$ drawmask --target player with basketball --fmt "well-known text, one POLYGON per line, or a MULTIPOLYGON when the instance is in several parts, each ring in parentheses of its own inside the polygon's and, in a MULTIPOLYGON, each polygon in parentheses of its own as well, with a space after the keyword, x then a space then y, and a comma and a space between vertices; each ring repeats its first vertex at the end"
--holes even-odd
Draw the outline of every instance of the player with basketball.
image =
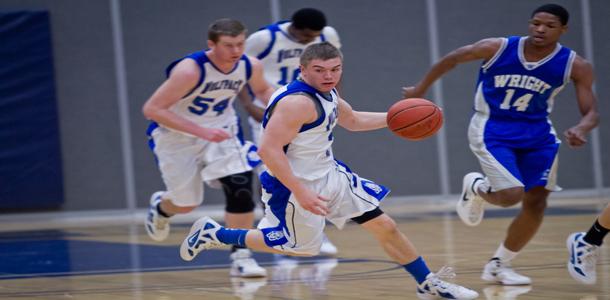
POLYGON ((447 55, 434 65, 417 85, 403 89, 406 97, 421 97, 435 81, 458 64, 483 59, 476 89, 474 109, 468 132, 470 147, 480 163, 485 176, 476 172, 468 173, 463 180, 462 195, 457 204, 457 213, 465 224, 472 226, 478 225, 483 218, 485 201, 505 208, 522 202, 522 208, 509 227, 506 238, 483 269, 482 280, 508 285, 531 284, 531 279, 515 272, 509 264, 533 237, 541 225, 550 192, 560 190, 556 184, 559 140, 549 118, 555 96, 571 79, 574 83, 578 105, 582 116, 579 123, 564 132, 568 144, 573 147, 580 147, 586 143, 586 136, 598 123, 598 113, 592 87, 594 78, 591 64, 571 50, 558 42, 562 34, 566 32, 569 13, 562 7, 555 4, 547 4, 534 9, 529 22, 529 35, 524 37, 490 38, 457 49, 447 55))
POLYGON ((263 190, 263 200, 266 204, 265 215, 256 229, 231 229, 223 227, 207 216, 196 221, 181 246, 180 255, 185 260, 190 261, 202 250, 218 247, 224 244, 246 246, 254 250, 291 255, 312 256, 319 252, 326 219, 340 228, 350 219, 361 225, 375 237, 389 256, 404 267, 417 281, 417 295, 423 299, 442 297, 452 299, 473 299, 479 296, 476 292, 441 279, 454 273, 449 268, 443 267, 438 273, 432 273, 407 237, 398 230, 395 222, 379 208, 379 203, 390 191, 385 187, 360 177, 339 161, 335 160, 331 146, 333 141, 332 131, 336 123, 350 131, 367 131, 386 127, 386 113, 379 113, 354 111, 346 101, 338 96, 335 87, 342 76, 342 52, 328 42, 309 45, 300 56, 301 75, 299 79, 277 90, 272 97, 263 119, 264 128, 259 150, 259 154, 268 170, 261 175, 263 190))

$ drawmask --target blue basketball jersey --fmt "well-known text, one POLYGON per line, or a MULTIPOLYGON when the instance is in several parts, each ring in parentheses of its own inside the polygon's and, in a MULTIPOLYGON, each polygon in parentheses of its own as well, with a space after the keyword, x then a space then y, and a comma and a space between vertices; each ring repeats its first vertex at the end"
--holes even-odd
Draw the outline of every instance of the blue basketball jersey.
POLYGON ((524 43, 527 37, 510 37, 503 40, 502 46, 492 58, 481 66, 478 78, 474 109, 485 124, 485 138, 511 142, 513 146, 522 146, 526 147, 558 142, 548 116, 552 110, 554 98, 564 87, 569 81, 571 69, 575 56, 575 52, 559 44, 551 54, 537 62, 529 62, 524 59, 524 43))

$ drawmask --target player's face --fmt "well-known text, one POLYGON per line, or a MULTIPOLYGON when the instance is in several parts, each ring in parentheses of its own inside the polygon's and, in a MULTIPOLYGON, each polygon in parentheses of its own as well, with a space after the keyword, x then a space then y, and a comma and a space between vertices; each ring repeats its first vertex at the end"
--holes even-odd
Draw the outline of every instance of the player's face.
POLYGON ((318 37, 321 35, 321 31, 316 31, 309 29, 295 29, 291 31, 291 34, 298 42, 303 44, 307 44, 313 41, 318 37))
POLYGON ((306 66, 301 65, 301 75, 306 82, 320 92, 330 92, 338 83, 342 74, 342 59, 338 57, 328 60, 314 59, 306 66))
POLYGON ((535 14, 529 22, 529 39, 534 46, 544 46, 553 45, 558 42, 561 35, 567 30, 567 26, 562 25, 560 20, 557 16, 543 12, 535 14))
POLYGON ((215 42, 208 40, 208 47, 214 51, 214 54, 220 61, 228 63, 230 62, 235 63, 240 59, 244 52, 245 42, 245 33, 234 37, 226 35, 219 36, 219 41, 215 42))

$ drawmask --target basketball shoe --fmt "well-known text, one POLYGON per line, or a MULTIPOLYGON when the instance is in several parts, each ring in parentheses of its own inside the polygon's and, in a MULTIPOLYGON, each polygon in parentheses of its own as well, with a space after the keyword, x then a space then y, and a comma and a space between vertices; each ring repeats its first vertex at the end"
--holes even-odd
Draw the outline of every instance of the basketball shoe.
POLYGON ((511 266, 509 262, 503 262, 498 258, 494 256, 485 266, 481 278, 486 281, 498 283, 504 285, 528 285, 532 282, 530 278, 519 274, 514 271, 511 266))
POLYGON ((252 252, 248 249, 242 248, 238 249, 230 255, 232 262, 230 273, 231 276, 246 278, 266 277, 267 273, 265 269, 259 266, 256 261, 252 257, 252 252))
POLYGON ((589 244, 583 240, 585 233, 583 232, 578 232, 570 235, 567 240, 566 243, 570 256, 567 265, 568 270, 571 276, 576 280, 584 284, 596 284, 596 265, 598 253, 598 246, 589 244))
POLYGON ((476 299, 479 295, 476 291, 442 280, 442 278, 452 278, 456 276, 451 267, 443 267, 436 273, 429 273, 427 276, 425 281, 417 285, 417 298, 426 300, 431 299, 476 299))
POLYGON ((189 233, 182 243, 180 249, 180 255, 183 260, 188 261, 193 260, 198 253, 203 250, 217 248, 221 247, 224 244, 219 241, 216 236, 216 232, 222 227, 219 224, 210 218, 206 216, 197 220, 192 226, 189 233))
POLYGON ((162 200, 163 191, 158 191, 151 196, 149 209, 146 220, 145 225, 146 231, 150 238, 156 241, 163 241, 168 237, 170 230, 169 218, 160 215, 158 211, 158 206, 162 200))
POLYGON ((478 186, 483 182, 484 178, 482 174, 477 172, 472 172, 465 175, 463 179, 463 183, 462 194, 456 205, 456 210, 459 217, 466 225, 471 226, 479 225, 483 218, 484 212, 484 199, 479 196, 477 192, 478 190, 478 186))
POLYGON ((336 246, 330 241, 326 235, 327 234, 324 234, 322 243, 319 254, 321 255, 334 256, 338 253, 338 250, 336 246))

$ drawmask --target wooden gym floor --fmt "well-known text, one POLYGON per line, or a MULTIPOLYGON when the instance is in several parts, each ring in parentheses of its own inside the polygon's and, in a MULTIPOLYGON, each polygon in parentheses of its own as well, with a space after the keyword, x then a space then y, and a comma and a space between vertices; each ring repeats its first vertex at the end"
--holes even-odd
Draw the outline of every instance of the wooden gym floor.
MULTIPOLYGON (((115 223, 68 222, 63 225, 47 226, 43 223, 4 221, 0 218, 0 299, 157 299, 161 300, 190 299, 416 299, 414 282, 402 268, 390 260, 371 237, 357 225, 351 224, 341 231, 331 226, 327 226, 327 234, 340 250, 338 257, 290 258, 257 253, 256 258, 268 271, 268 278, 246 280, 228 277, 228 250, 213 250, 202 253, 191 263, 180 261, 177 247, 190 226, 189 222, 172 224, 172 233, 167 242, 155 243, 147 237, 140 219, 122 224, 115 223)), ((598 284, 591 286, 582 285, 572 280, 565 267, 567 256, 565 240, 570 232, 588 230, 599 210, 609 199, 561 199, 551 201, 544 224, 538 234, 513 263, 514 269, 534 279, 532 286, 506 287, 485 283, 479 278, 482 268, 498 246, 512 217, 518 209, 487 209, 484 222, 474 229, 463 225, 452 211, 453 203, 428 201, 415 203, 402 201, 384 204, 383 209, 395 218, 401 229, 414 243, 434 271, 445 265, 453 266, 458 275, 454 281, 477 290, 483 299, 610 299, 610 253, 608 244, 602 247, 598 261, 598 284)))

